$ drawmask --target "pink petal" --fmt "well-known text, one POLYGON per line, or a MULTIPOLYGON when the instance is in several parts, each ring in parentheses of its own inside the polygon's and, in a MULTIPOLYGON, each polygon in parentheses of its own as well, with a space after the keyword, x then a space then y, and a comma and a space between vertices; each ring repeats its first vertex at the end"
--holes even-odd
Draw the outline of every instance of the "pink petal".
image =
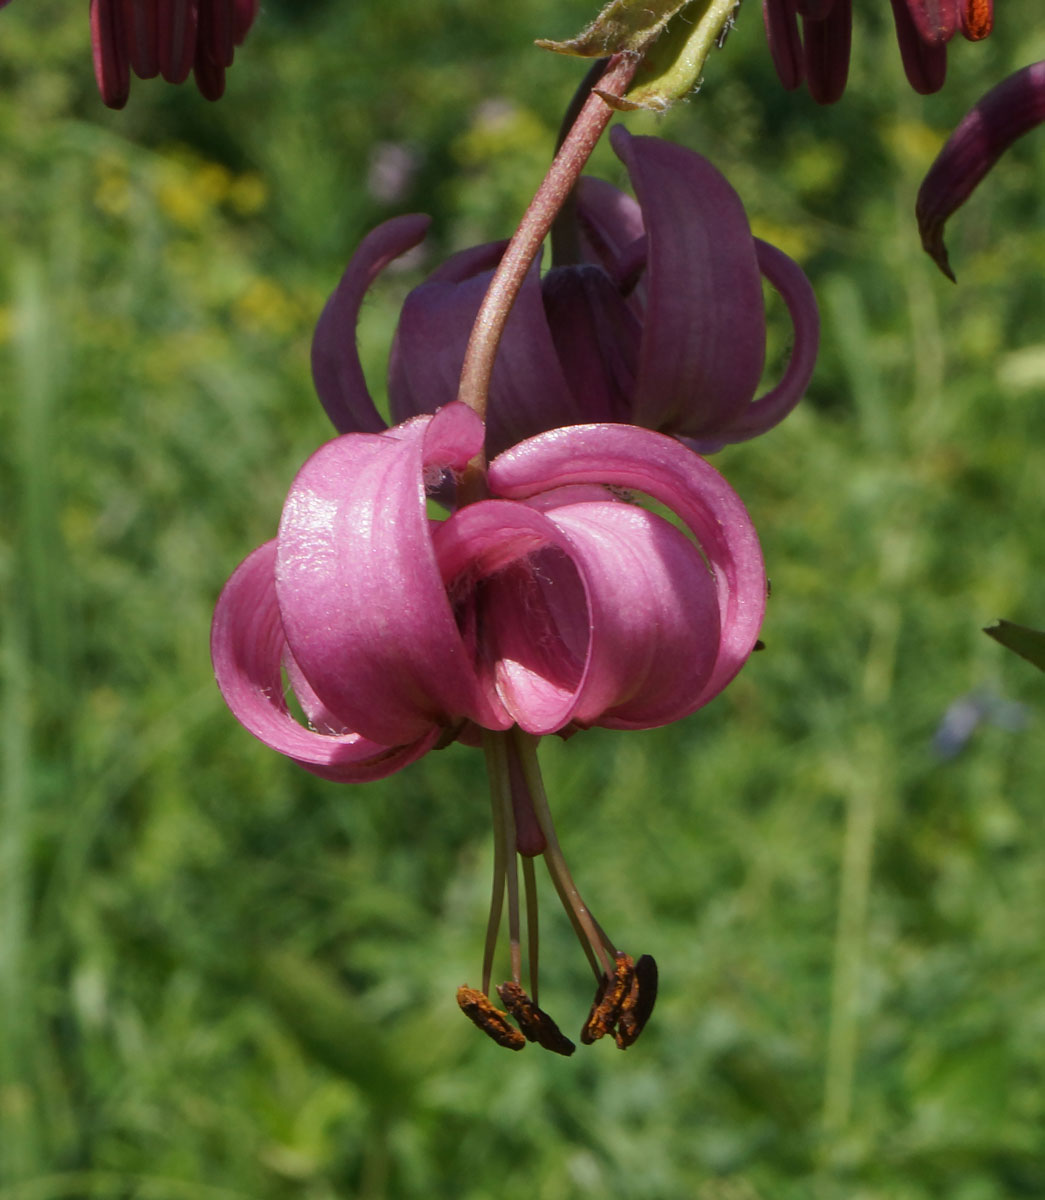
POLYGON ((794 340, 788 364, 778 384, 762 397, 754 401, 727 427, 717 432, 715 438, 702 440, 697 447, 700 453, 712 453, 727 444, 745 441, 767 431, 789 414, 804 394, 814 371, 819 343, 819 313, 813 289, 801 268, 779 249, 759 239, 755 239, 759 265, 765 277, 784 299, 794 327, 794 340))
POLYGON ((849 68, 851 45, 852 0, 837 0, 824 20, 803 20, 804 70, 811 97, 819 104, 826 105, 838 101, 844 92, 849 68))
POLYGON ((742 503, 723 478, 710 465, 675 440, 643 429, 614 425, 595 425, 560 429, 532 439, 505 452, 490 464, 488 482, 493 494, 520 500, 556 487, 580 483, 618 486, 641 491, 671 508, 692 531, 712 570, 721 616, 721 642, 712 673, 691 708, 705 704, 732 679, 749 656, 757 637, 765 607, 766 583, 758 537, 742 503))
POLYGON ((293 718, 285 702, 281 666, 285 645, 274 581, 276 542, 271 540, 248 557, 232 575, 220 596, 212 625, 211 654, 219 687, 232 713, 254 736, 315 774, 340 782, 363 782, 387 776, 425 754, 434 744, 440 732, 436 727, 410 745, 389 748, 351 733, 332 736, 304 728, 293 718))
POLYGON ((454 599, 457 615, 485 688, 496 692, 512 720, 528 732, 540 734, 558 731, 573 718, 588 659, 590 620, 584 585, 571 558, 571 543, 550 520, 525 505, 493 500, 478 502, 459 510, 433 531, 433 543, 443 583, 454 599))
POLYGON ((1019 138, 1045 121, 1045 60, 1015 72, 982 97, 955 129, 927 173, 918 194, 916 213, 923 246, 944 273, 953 280, 943 236, 945 222, 968 198, 1003 153, 1019 138))
POLYGON ((378 275, 389 263, 419 243, 424 237, 430 222, 427 216, 414 214, 397 217, 383 223, 366 236, 350 261, 336 289, 328 300, 319 319, 312 343, 312 372, 316 390, 329 417, 339 432, 379 432, 387 426, 375 407, 366 384, 356 345, 356 325, 363 298, 378 275))
POLYGON ((480 672, 494 686, 514 721, 529 733, 547 734, 571 724, 645 728, 675 720, 695 708, 714 664, 719 643, 719 615, 714 583, 704 560, 689 539, 663 519, 598 489, 599 500, 577 499, 578 489, 569 488, 519 504, 491 499, 461 509, 435 531, 433 539, 443 579, 476 634, 473 642, 480 672))
POLYGON ((598 503, 566 504, 546 510, 549 518, 571 538, 574 559, 586 583, 591 611, 591 657, 573 719, 579 725, 598 724, 619 728, 649 728, 677 720, 699 707, 719 651, 720 617, 714 581, 702 556, 690 540, 666 520, 635 505, 608 498, 598 503))
POLYGON ((765 354, 764 312, 760 274, 747 218, 738 196, 722 175, 700 155, 655 138, 631 137, 620 125, 613 130, 613 147, 626 165, 644 214, 649 243, 646 285, 647 299, 632 420, 644 426, 700 437, 729 422, 748 404, 757 389, 765 354))
POLYGON ((451 728, 467 717, 492 730, 511 724, 496 698, 482 692, 440 577, 429 535, 424 478, 444 467, 463 468, 482 446, 483 425, 469 409, 454 403, 433 417, 421 417, 381 435, 347 435, 325 445, 307 461, 290 488, 280 525, 276 585, 286 638, 293 656, 321 703, 347 727, 386 745, 404 745, 425 736, 433 724, 451 728))

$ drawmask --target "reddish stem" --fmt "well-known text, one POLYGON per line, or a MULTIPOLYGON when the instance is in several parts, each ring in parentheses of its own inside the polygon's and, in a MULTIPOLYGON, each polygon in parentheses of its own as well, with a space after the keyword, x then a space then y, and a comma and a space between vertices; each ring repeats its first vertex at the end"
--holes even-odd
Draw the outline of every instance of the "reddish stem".
MULTIPOLYGON (((458 398, 484 418, 495 356, 511 308, 528 271, 550 230, 556 216, 569 196, 595 146, 613 116, 614 109, 593 92, 582 107, 512 238, 491 281, 472 330, 463 365, 458 398)), ((618 97, 627 89, 641 60, 639 55, 622 53, 612 57, 599 81, 601 91, 618 97)))

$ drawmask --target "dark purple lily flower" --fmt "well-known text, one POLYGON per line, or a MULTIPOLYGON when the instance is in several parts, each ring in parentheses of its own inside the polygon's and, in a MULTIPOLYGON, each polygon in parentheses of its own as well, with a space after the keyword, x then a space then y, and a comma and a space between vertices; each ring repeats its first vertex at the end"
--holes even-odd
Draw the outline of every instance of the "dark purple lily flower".
POLYGON ((104 104, 112 108, 123 108, 129 96, 131 72, 144 80, 160 75, 169 82, 182 83, 192 70, 198 88, 206 99, 217 100, 224 93, 226 68, 232 65, 235 47, 242 43, 257 15, 260 0, 90 0, 90 23, 95 75, 104 104))
POLYGON ((968 199, 979 183, 1013 142, 1045 121, 1045 60, 1014 73, 986 94, 961 121, 943 147, 924 179, 917 198, 916 215, 923 246, 944 273, 954 280, 943 238, 944 226, 949 217, 968 199))
MULTIPOLYGON (((703 453, 756 436, 780 422, 801 398, 813 371, 820 325, 813 292, 802 270, 781 251, 752 236, 741 201, 724 177, 701 155, 656 138, 632 137, 620 126, 612 134, 613 147, 627 167, 638 200, 595 178, 582 178, 577 193, 572 262, 553 266, 543 277, 535 264, 514 306, 496 360, 488 403, 486 450, 491 457, 527 438, 565 425, 606 422, 634 424, 692 440, 703 453), (795 327, 794 347, 783 377, 767 394, 755 399, 766 355, 762 277, 782 294, 795 327)), ((464 353, 474 318, 505 244, 495 242, 455 254, 406 298, 389 361, 389 401, 394 422, 437 410, 455 399, 464 353)), ((366 387, 355 344, 355 324, 364 294, 382 268, 422 240, 429 221, 424 216, 405 216, 383 223, 362 242, 320 317, 313 344, 313 373, 318 394, 337 430, 376 432, 386 427, 366 387)))
POLYGON ((713 468, 670 437, 617 424, 562 428, 520 443, 494 460, 487 471, 488 496, 434 522, 426 511, 426 486, 469 463, 483 445, 483 424, 471 410, 457 403, 379 434, 344 434, 311 456, 291 485, 277 537, 257 550, 233 573, 216 605, 211 653, 219 685, 234 715, 259 739, 321 777, 351 783, 381 778, 457 738, 483 744, 490 776, 496 834, 494 887, 480 990, 462 986, 457 1002, 469 1018, 503 1046, 520 1050, 528 1039, 565 1056, 576 1048, 537 1005, 533 859, 542 855, 594 972, 598 991, 580 1038, 587 1043, 611 1033, 622 1050, 634 1043, 653 1007, 658 973, 649 955, 635 960, 617 950, 577 893, 555 834, 535 757, 538 737, 592 726, 643 729, 675 721, 709 702, 736 675, 755 645, 765 603, 766 581, 756 533, 739 499, 713 468), (505 892, 508 898, 512 978, 496 990, 520 1030, 489 1000, 491 975, 505 892), (522 862, 531 941, 529 997, 520 986, 519 857, 522 862), (687 532, 625 498, 622 490, 644 492, 676 514, 687 532), (284 697, 289 686, 309 724, 296 721, 284 697))
MULTIPOLYGON (((851 46, 852 0, 763 0, 763 14, 771 54, 782 85, 790 91, 806 82, 813 100, 821 104, 835 103, 842 96, 847 81, 851 46)), ((925 95, 939 90, 946 79, 946 45, 958 30, 969 41, 983 40, 993 29, 993 0, 891 0, 898 44, 907 78, 915 90, 925 95)))

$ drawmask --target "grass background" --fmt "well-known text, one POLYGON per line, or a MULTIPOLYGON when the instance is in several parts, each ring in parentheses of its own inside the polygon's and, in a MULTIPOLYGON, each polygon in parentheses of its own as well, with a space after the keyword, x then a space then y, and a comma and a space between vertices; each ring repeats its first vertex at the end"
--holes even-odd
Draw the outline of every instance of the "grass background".
MULTIPOLYGON (((639 1200, 994 1200, 1045 1195, 1045 1021, 1042 677, 979 633, 998 615, 1040 626, 1045 410, 1045 134, 1022 142, 952 225, 953 288, 920 253, 911 214, 918 181, 947 130, 989 83, 1045 53, 1036 0, 1008 0, 989 43, 954 45, 948 89, 924 99, 905 88, 884 4, 858 12, 852 84, 842 104, 824 111, 776 86, 755 5, 710 65, 702 92, 663 120, 629 116, 633 131, 660 132, 710 155, 743 194, 755 228, 803 261, 822 301, 825 346, 808 400, 772 435, 716 456, 761 529, 774 589, 761 652, 722 699, 672 729, 547 741, 542 757, 562 839, 580 885, 619 942, 661 963, 661 1001, 643 1040, 625 1057, 604 1042, 566 1062, 532 1049, 510 1059, 458 1016, 452 992, 478 975, 491 853, 481 756, 456 745, 379 784, 343 789, 308 777, 253 741, 225 711, 212 682, 206 644, 213 600, 236 562, 271 533, 295 467, 330 431, 311 390, 307 363, 312 324, 355 244, 370 225, 401 210, 433 213, 428 267, 446 251, 508 232, 538 180, 578 66, 528 47, 534 36, 568 36, 592 15, 587 4, 528 0, 495 9, 472 0, 268 0, 216 106, 187 89, 136 81, 127 110, 109 114, 93 93, 84 6, 20 0, 0 16, 0 559, 3 733, 0 844, 0 1200, 452 1197, 542 1200, 606 1195, 639 1200), (933 737, 952 703, 984 695, 1004 720, 984 722, 954 758, 940 757, 933 737), (390 200, 378 166, 406 163, 407 184, 390 200)), ((572 1029, 590 993, 583 960, 545 888, 545 1005, 572 1029)), ((399 302, 420 269, 390 274, 366 304, 359 339, 376 390, 399 302)), ((621 179, 605 146, 592 168, 621 179)))

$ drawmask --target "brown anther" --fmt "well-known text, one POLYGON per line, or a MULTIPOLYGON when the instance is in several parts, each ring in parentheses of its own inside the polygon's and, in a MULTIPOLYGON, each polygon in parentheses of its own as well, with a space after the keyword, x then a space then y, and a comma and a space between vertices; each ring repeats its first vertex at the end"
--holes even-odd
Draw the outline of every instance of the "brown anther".
POLYGON ((635 966, 633 959, 628 955, 617 952, 614 977, 604 974, 600 982, 588 1017, 579 1037, 583 1044, 590 1044, 615 1030, 623 1006, 631 991, 635 966))
POLYGON ((571 1056, 575 1051, 576 1045, 562 1033, 552 1018, 535 1004, 519 984, 509 981, 497 986, 497 993, 511 1016, 515 1018, 527 1040, 536 1042, 544 1048, 564 1056, 571 1056))
POLYGON ((616 1044, 622 1051, 632 1045, 641 1033, 653 1010, 657 994, 658 972, 655 961, 650 955, 642 955, 635 964, 632 985, 622 1007, 615 1037, 616 1044))
POLYGON ((472 1022, 498 1044, 512 1050, 521 1050, 526 1045, 526 1038, 509 1023, 507 1014, 494 1007, 489 999, 483 992, 462 985, 457 992, 457 1002, 462 1011, 472 1022))

